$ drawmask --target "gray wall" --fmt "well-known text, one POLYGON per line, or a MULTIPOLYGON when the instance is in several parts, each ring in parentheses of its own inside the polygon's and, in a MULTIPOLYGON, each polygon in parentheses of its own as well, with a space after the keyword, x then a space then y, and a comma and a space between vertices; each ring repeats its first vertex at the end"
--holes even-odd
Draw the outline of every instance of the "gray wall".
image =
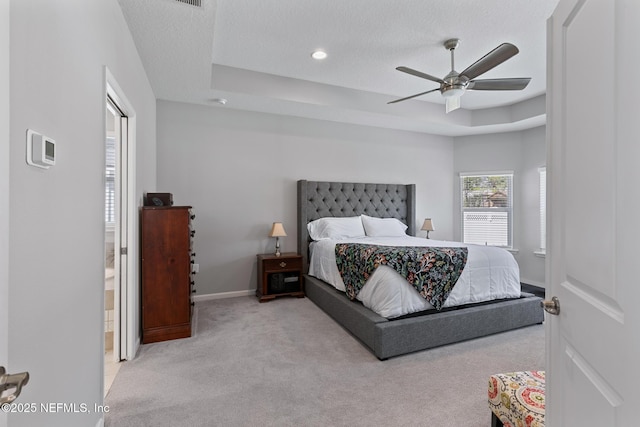
MULTIPOLYGON (((29 371, 32 379, 21 395, 21 402, 50 402, 85 403, 92 407, 103 400, 104 236, 104 204, 105 64, 109 68, 135 109, 137 116, 137 194, 140 201, 143 191, 155 186, 155 99, 117 0, 65 1, 11 0, 10 126, 9 221, 9 266, 8 363, 12 372, 29 371), (30 128, 44 133, 57 141, 57 164, 47 171, 28 166, 25 161, 25 133, 30 128)), ((96 426, 101 414, 58 413, 54 416, 39 414, 9 414, 10 426, 96 426)), ((0 183, 4 182, 6 165, 0 160, 0 183)), ((6 216, 0 216, 0 232, 6 216)), ((5 250, 0 246, 0 264, 5 250)), ((138 248, 131 248, 135 258, 138 248)))
POLYGON ((235 111, 227 108, 199 106, 159 100, 157 107, 158 139, 158 191, 174 193, 174 203, 192 205, 196 214, 195 250, 201 273, 196 278, 198 294, 207 294, 238 291, 254 291, 256 286, 256 254, 274 251, 275 241, 267 237, 272 221, 282 221, 288 235, 280 241, 284 251, 296 251, 296 181, 300 179, 360 182, 416 183, 418 230, 424 217, 433 217, 436 229, 430 236, 440 239, 452 239, 453 167, 452 138, 267 114, 235 111))
MULTIPOLYGON (((540 224, 539 219, 539 191, 538 168, 545 165, 546 157, 545 126, 524 131, 500 134, 460 137, 455 139, 454 170, 455 175, 454 184, 457 196, 459 185, 459 172, 476 172, 514 170, 514 224, 513 247, 519 251, 515 256, 520 267, 521 281, 527 283, 544 287, 545 279, 544 259, 533 254, 539 249, 540 224)), ((454 236, 457 241, 461 238, 460 199, 456 196, 454 202, 454 236)))

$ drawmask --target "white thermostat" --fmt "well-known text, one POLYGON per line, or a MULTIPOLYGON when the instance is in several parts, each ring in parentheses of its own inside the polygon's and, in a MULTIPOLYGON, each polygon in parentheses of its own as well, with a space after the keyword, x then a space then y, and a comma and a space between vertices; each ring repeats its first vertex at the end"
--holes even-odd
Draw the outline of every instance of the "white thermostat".
POLYGON ((26 159, 28 164, 37 167, 47 169, 51 166, 55 166, 56 144, 54 140, 41 134, 29 129, 27 132, 27 139, 26 143, 27 147, 27 154, 26 159))

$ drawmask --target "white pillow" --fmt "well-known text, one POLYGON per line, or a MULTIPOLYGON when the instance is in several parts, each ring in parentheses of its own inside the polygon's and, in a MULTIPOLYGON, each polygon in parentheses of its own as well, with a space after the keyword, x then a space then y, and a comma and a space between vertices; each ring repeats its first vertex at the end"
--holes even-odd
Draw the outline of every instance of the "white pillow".
POLYGON ((396 218, 378 218, 362 215, 361 218, 367 236, 374 237, 387 237, 406 236, 406 229, 409 227, 396 218))
POLYGON ((325 217, 313 221, 307 224, 307 228, 310 236, 313 240, 330 239, 338 239, 356 237, 365 237, 365 231, 360 217, 325 217))

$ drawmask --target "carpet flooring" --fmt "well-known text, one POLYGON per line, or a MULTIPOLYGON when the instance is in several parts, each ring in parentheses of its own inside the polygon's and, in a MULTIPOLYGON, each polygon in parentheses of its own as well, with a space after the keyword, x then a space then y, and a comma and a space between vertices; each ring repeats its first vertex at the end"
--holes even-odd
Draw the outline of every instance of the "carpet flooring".
POLYGON ((143 345, 136 359, 123 364, 105 400, 110 409, 105 419, 105 426, 392 426, 477 427, 490 425, 490 413, 487 402, 488 377, 493 373, 544 368, 545 341, 543 324, 380 361, 358 341, 306 298, 282 298, 260 304, 255 297, 241 297, 196 303, 195 334, 192 338, 143 345))

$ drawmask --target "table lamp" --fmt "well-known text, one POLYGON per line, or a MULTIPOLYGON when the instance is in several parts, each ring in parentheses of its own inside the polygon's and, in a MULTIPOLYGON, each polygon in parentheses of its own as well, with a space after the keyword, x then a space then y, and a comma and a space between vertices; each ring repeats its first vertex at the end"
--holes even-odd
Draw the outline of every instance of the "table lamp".
POLYGON ((283 237, 287 236, 287 235, 281 222, 274 222, 272 226, 271 232, 269 233, 269 237, 276 237, 276 241, 275 254, 277 256, 281 256, 280 249, 279 237, 283 237))
POLYGON ((434 231, 433 224, 431 218, 426 218, 428 219, 425 219, 421 229, 427 232, 426 237, 428 240, 429 238, 429 233, 430 231, 434 231))

